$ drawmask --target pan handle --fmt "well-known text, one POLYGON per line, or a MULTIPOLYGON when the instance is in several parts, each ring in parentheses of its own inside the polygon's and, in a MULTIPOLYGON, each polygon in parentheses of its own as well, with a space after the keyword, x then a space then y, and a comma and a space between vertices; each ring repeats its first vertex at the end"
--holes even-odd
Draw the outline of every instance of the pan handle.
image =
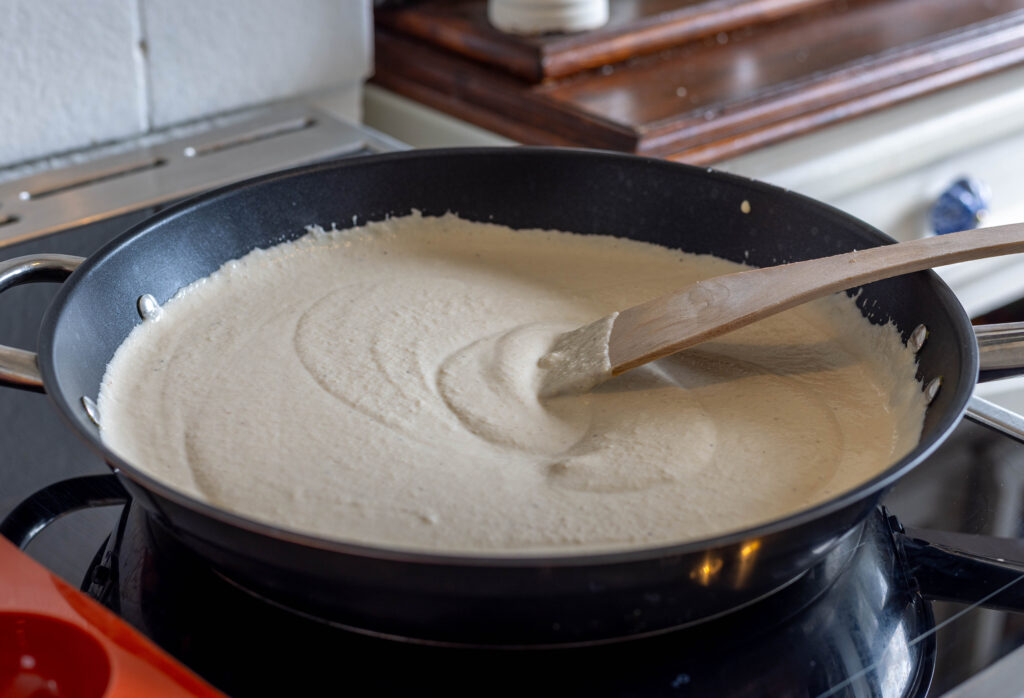
POLYGON ((974 330, 979 350, 980 366, 979 380, 988 380, 1024 374, 1024 323, 1007 323, 978 326, 974 326, 974 330))
MULTIPOLYGON (((14 258, 0 263, 0 292, 24 283, 40 281, 64 281, 85 259, 81 257, 56 254, 37 254, 14 258)), ((43 382, 38 366, 37 355, 33 352, 6 346, 0 344, 0 383, 36 392, 44 392, 43 382)))
POLYGON ((130 500, 130 496, 114 473, 76 477, 54 483, 32 494, 13 509, 0 523, 0 534, 24 550, 37 534, 57 519, 81 509, 127 504, 130 500))

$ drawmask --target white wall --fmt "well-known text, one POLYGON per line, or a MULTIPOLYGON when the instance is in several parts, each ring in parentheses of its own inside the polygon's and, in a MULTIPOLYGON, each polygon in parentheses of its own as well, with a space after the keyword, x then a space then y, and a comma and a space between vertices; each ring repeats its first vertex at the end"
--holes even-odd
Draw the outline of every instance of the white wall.
POLYGON ((370 73, 372 62, 371 0, 0 0, 0 167, 120 139, 234 109, 362 81, 370 73))

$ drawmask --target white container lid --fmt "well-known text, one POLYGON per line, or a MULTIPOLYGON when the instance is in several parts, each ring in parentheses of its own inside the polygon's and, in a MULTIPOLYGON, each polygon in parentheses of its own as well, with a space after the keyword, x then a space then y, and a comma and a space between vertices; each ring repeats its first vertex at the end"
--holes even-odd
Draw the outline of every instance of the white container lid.
POLYGON ((608 0, 488 0, 488 18, 492 25, 504 32, 527 35, 554 32, 573 32, 594 29, 604 25, 608 21, 609 11, 608 0))

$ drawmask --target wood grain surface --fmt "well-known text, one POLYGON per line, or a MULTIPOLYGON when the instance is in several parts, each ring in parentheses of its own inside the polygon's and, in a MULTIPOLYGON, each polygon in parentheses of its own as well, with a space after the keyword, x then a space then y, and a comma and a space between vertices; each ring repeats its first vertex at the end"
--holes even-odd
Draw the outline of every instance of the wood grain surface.
POLYGON ((521 36, 506 34, 492 27, 486 19, 486 0, 435 0, 403 8, 380 11, 375 16, 378 24, 490 65, 533 82, 539 82, 666 49, 696 39, 756 23, 778 19, 830 1, 826 0, 615 0, 610 4, 608 24, 599 29, 580 33, 521 36))
POLYGON ((1024 252, 1024 224, 1010 224, 986 229, 970 230, 799 262, 723 275, 695 283, 668 294, 620 311, 613 324, 609 338, 608 353, 615 375, 817 298, 872 282, 934 267, 988 257, 1024 252))
POLYGON ((564 79, 538 85, 385 27, 378 27, 376 83, 524 143, 597 147, 706 164, 1006 68, 1024 63, 1024 0, 832 0, 820 7, 773 22, 759 23, 564 79))

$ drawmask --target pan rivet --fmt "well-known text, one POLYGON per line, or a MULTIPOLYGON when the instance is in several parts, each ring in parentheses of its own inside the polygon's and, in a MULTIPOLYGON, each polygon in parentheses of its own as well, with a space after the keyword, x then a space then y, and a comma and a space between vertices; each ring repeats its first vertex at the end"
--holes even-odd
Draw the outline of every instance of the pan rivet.
POLYGON ((159 320, 163 311, 161 307, 154 296, 150 294, 144 294, 139 297, 137 301, 137 309, 139 314, 143 320, 150 320, 154 321, 159 320))
POLYGON ((924 390, 926 402, 929 404, 933 401, 940 389, 942 382, 942 377, 938 376, 928 383, 924 390))
POLYGON ((913 331, 908 339, 907 346, 915 353, 919 352, 923 346, 928 336, 928 331, 925 325, 922 324, 917 326, 913 331))
POLYGON ((81 401, 87 415, 96 426, 99 426, 99 412, 97 404, 92 399, 87 396, 82 396, 81 401))

